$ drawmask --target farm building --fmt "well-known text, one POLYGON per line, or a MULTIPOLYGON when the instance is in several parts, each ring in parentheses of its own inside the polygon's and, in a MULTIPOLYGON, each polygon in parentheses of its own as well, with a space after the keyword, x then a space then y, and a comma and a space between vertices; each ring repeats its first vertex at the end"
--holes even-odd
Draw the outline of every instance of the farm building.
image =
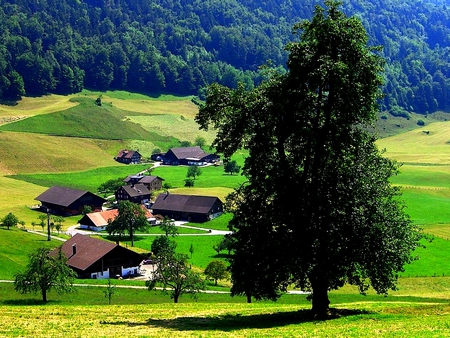
POLYGON ((150 192, 163 189, 162 188, 162 186, 164 179, 158 176, 154 176, 137 174, 138 175, 133 175, 129 176, 124 179, 124 182, 128 185, 142 184, 145 185, 150 192))
POLYGON ((101 211, 103 203, 107 200, 88 191, 58 186, 52 186, 34 199, 41 202, 41 208, 54 214, 63 215, 78 215, 82 213, 84 207, 86 206, 90 207, 93 211, 101 211))
POLYGON ((164 155, 163 160, 163 164, 170 165, 204 165, 209 163, 213 163, 217 162, 220 158, 218 155, 210 154, 204 152, 198 145, 194 147, 188 147, 172 148, 164 155))
MULTIPOLYGON (((81 229, 85 229, 95 231, 105 231, 109 220, 114 220, 118 215, 118 209, 113 209, 107 210, 101 212, 97 212, 89 213, 83 216, 78 223, 79 223, 81 229)), ((155 224, 156 220, 151 213, 145 206, 141 205, 141 208, 144 210, 146 217, 150 224, 155 224)))
POLYGON ((142 157, 140 153, 137 151, 124 149, 124 150, 119 151, 118 155, 115 158, 115 160, 121 163, 128 164, 135 164, 140 163, 142 157))
POLYGON ((137 184, 133 185, 129 185, 123 186, 116 190, 115 195, 116 201, 118 202, 122 201, 127 200, 134 203, 143 204, 149 202, 151 196, 151 192, 146 185, 142 184, 137 184))
POLYGON ((217 217, 223 213, 223 203, 218 197, 212 196, 203 196, 185 195, 164 193, 159 195, 152 207, 152 211, 154 215, 158 214, 171 219, 200 223, 208 221, 217 217))
MULTIPOLYGON (((133 251, 114 243, 80 234, 76 234, 68 240, 60 247, 63 253, 68 259, 67 263, 77 274, 79 278, 105 279, 110 278, 123 277, 140 274, 140 265, 146 257, 133 251)), ((56 254, 59 248, 55 248, 51 254, 56 254)))

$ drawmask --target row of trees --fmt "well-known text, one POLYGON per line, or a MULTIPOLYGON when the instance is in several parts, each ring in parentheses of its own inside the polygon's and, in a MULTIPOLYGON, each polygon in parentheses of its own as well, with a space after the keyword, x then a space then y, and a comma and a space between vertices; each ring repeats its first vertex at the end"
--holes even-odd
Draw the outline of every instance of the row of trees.
MULTIPOLYGON (((287 53, 284 47, 291 38, 291 28, 298 21, 311 18, 315 1, 303 1, 297 4, 287 0, 258 2, 246 1, 205 1, 160 0, 142 3, 129 0, 114 0, 114 5, 101 1, 44 0, 40 2, 20 0, 0 0, 0 98, 18 98, 26 94, 39 95, 50 92, 63 93, 77 92, 86 87, 100 90, 117 89, 151 92, 167 91, 182 94, 198 94, 203 97, 205 87, 213 81, 234 89, 239 81, 251 88, 262 80, 257 68, 271 60, 273 67, 286 69, 287 53)), ((418 0, 407 2, 378 0, 374 1, 350 1, 343 5, 345 12, 358 15, 367 30, 372 44, 386 46, 380 53, 387 61, 384 92, 389 94, 379 100, 385 109, 397 115, 405 115, 410 111, 425 113, 449 108, 450 63, 448 45, 450 33, 450 13, 444 0, 423 3, 418 0)))

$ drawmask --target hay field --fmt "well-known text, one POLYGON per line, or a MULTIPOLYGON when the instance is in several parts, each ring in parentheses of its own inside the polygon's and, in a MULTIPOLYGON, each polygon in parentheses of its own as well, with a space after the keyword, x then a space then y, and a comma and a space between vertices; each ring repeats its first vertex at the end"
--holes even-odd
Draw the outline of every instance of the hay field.
POLYGON ((378 149, 386 149, 385 155, 398 161, 403 163, 414 164, 431 164, 450 165, 450 122, 435 122, 424 127, 401 134, 377 140, 378 149))

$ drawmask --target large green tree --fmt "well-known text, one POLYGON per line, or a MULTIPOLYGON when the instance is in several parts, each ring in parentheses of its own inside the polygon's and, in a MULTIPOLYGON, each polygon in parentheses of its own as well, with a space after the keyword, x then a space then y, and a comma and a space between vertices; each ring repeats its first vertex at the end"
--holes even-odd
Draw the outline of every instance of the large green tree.
POLYGON ((118 215, 115 219, 108 222, 106 229, 109 234, 117 234, 121 235, 125 233, 129 233, 131 244, 131 246, 134 246, 134 235, 136 231, 146 229, 149 225, 149 224, 144 211, 141 205, 126 200, 120 202, 118 208, 118 215))
POLYGON ((30 255, 28 264, 25 271, 15 275, 14 286, 15 290, 23 294, 32 292, 34 293, 41 292, 43 302, 47 302, 47 293, 53 289, 59 294, 73 292, 73 282, 76 277, 75 273, 67 264, 67 259, 60 249, 54 254, 50 254, 50 250, 47 248, 40 248, 30 255))
POLYGON ((203 130, 212 125, 218 132, 213 146, 228 159, 241 147, 250 151, 243 167, 243 173, 249 181, 227 197, 227 208, 234 214, 230 224, 234 246, 231 259, 232 295, 245 294, 250 302, 251 297, 275 299, 291 284, 311 293, 312 311, 315 316, 326 316, 329 310, 328 291, 341 287, 347 283, 356 285, 363 294, 371 285, 379 294, 385 294, 391 289, 395 289, 398 273, 413 259, 412 252, 419 244, 421 233, 405 213, 398 188, 390 185, 389 178, 397 173, 399 165, 381 155, 367 127, 375 121, 382 82, 384 61, 380 56, 380 48, 368 46, 368 37, 360 21, 356 18, 347 16, 339 10, 340 2, 325 1, 326 8, 317 6, 312 19, 298 24, 293 28, 299 40, 286 45, 289 52, 288 73, 282 74, 268 71, 264 82, 252 90, 245 90, 243 84, 234 90, 215 84, 208 87, 206 104, 201 107, 196 119, 203 130))

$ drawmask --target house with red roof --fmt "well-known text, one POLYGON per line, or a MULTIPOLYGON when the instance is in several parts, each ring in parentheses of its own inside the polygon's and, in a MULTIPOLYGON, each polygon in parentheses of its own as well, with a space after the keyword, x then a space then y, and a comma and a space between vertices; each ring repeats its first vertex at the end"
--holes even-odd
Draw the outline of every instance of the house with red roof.
MULTIPOLYGON (((80 229, 84 229, 94 231, 105 231, 107 226, 109 222, 114 220, 118 215, 118 209, 105 210, 105 211, 89 213, 83 216, 79 221, 80 229)), ((144 211, 146 217, 150 224, 154 224, 156 221, 155 217, 152 214, 143 204, 141 207, 144 211)))

